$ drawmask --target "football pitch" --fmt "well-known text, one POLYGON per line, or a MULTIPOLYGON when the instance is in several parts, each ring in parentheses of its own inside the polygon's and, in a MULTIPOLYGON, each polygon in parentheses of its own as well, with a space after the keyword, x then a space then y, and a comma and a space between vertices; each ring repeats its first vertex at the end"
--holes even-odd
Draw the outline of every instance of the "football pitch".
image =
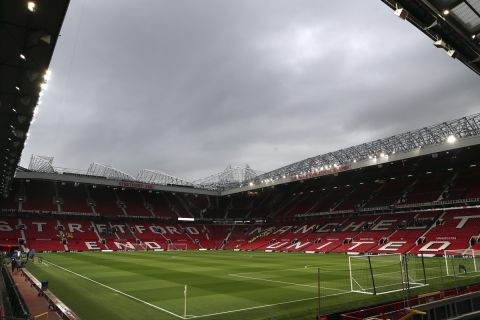
MULTIPOLYGON (((405 293, 399 292, 375 296, 370 294, 349 292, 351 287, 348 256, 344 254, 322 254, 209 251, 142 252, 138 251, 106 253, 95 252, 38 254, 43 258, 43 262, 28 263, 28 269, 41 281, 48 280, 50 290, 83 319, 158 319, 173 320, 177 319, 234 320, 246 319, 255 320, 275 318, 281 320, 314 319, 319 305, 322 313, 344 310, 403 297, 405 293)), ((428 285, 413 289, 413 293, 427 292, 480 280, 476 273, 464 278, 446 276, 444 258, 425 258, 425 273, 428 285)), ((375 276, 378 282, 393 283, 399 279, 399 266, 395 264, 386 264, 375 276)), ((357 279, 370 277, 368 272, 357 270, 357 279)), ((417 271, 423 274, 423 269, 417 271)))

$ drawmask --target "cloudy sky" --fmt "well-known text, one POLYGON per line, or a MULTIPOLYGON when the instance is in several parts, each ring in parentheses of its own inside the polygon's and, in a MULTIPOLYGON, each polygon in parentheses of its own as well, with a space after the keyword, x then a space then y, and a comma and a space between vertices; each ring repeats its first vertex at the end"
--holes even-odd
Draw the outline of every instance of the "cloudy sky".
POLYGON ((183 178, 199 178, 221 171, 229 164, 248 164, 255 169, 268 171, 301 159, 480 111, 480 79, 466 67, 432 45, 432 41, 408 23, 396 17, 391 10, 379 0, 261 0, 73 0, 70 5, 51 65, 52 75, 22 157, 22 165, 27 166, 31 154, 55 156, 55 166, 84 169, 93 161, 114 166, 134 175, 142 168, 158 169, 183 178))

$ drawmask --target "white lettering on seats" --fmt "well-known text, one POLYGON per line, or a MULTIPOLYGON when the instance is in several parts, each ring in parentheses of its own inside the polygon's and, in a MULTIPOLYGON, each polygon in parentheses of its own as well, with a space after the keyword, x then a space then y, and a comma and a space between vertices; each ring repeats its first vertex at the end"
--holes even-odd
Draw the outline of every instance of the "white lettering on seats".
POLYGON ((431 241, 427 243, 424 246, 418 250, 422 252, 429 251, 434 251, 436 252, 445 250, 451 243, 447 241, 431 241))
POLYGON ((387 243, 378 249, 378 251, 398 251, 401 247, 407 243, 406 241, 393 241, 387 243))

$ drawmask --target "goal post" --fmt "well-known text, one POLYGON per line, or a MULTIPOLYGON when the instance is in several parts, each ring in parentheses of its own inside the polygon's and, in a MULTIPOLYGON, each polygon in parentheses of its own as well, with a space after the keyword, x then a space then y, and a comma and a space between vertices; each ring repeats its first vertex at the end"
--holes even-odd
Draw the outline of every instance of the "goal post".
POLYGON ((171 242, 173 243, 168 243, 167 247, 167 251, 175 251, 184 250, 188 250, 188 244, 185 242, 171 242))
POLYGON ((423 259, 414 255, 410 256, 398 254, 388 254, 384 255, 369 255, 349 256, 350 287, 352 292, 367 294, 378 295, 406 290, 427 285, 426 284, 423 259))
POLYGON ((468 249, 461 249, 457 250, 444 250, 444 256, 447 276, 465 276, 471 273, 480 271, 480 261, 477 260, 480 258, 480 250, 468 249))

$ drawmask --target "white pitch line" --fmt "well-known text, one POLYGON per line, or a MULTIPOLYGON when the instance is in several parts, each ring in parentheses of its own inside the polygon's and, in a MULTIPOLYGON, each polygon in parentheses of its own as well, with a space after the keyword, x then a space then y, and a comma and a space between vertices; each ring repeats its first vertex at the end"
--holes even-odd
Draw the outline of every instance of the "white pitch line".
MULTIPOLYGON (((313 298, 309 298, 294 300, 271 304, 245 308, 226 311, 196 316, 192 317, 195 318, 203 318, 208 317, 225 314, 240 312, 245 311, 258 309, 271 307, 275 306, 288 304, 305 301, 311 300, 318 299, 318 297, 311 297, 313 298)), ((352 293, 349 291, 345 291, 347 292, 342 292, 329 295, 320 297, 322 298, 352 293)))
POLYGON ((111 287, 92 279, 77 273, 73 271, 63 267, 55 264, 51 262, 48 262, 49 264, 61 269, 72 274, 101 286, 120 294, 151 307, 169 314, 176 317, 180 319, 185 319, 184 317, 176 314, 172 312, 145 301, 126 293, 119 290, 111 287))
MULTIPOLYGON (((237 274, 229 274, 229 276, 242 278, 256 280, 264 281, 269 282, 285 284, 296 286, 308 287, 313 288, 317 288, 317 285, 297 284, 299 283, 287 282, 283 281, 266 279, 262 278, 253 277, 245 276, 237 274)), ((350 292, 348 291, 339 289, 324 287, 320 287, 321 289, 325 289, 338 291, 345 292, 350 292)))

